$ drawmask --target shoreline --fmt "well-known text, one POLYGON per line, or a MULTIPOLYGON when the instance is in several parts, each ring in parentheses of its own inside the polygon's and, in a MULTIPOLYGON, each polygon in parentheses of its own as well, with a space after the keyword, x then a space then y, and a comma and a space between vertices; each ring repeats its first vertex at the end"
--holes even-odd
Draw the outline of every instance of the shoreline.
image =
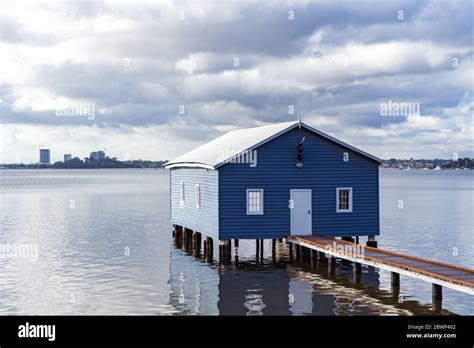
POLYGON ((121 170, 128 169, 165 169, 162 167, 134 167, 116 168, 110 167, 88 168, 64 168, 44 167, 0 167, 0 170, 4 169, 5 170, 76 170, 78 169, 83 170, 87 170, 108 169, 121 170))
MULTIPOLYGON (((91 168, 77 167, 71 168, 43 167, 6 167, 0 166, 0 169, 11 170, 45 170, 49 169, 56 170, 63 170, 80 169, 86 170, 109 169, 120 169, 118 170, 127 169, 166 169, 162 166, 158 167, 121 167, 123 168, 115 167, 97 167, 91 168)), ((418 169, 412 168, 409 170, 397 168, 391 168, 381 167, 378 169, 386 170, 409 171, 430 171, 428 172, 437 171, 469 171, 474 170, 473 168, 468 168, 464 169, 458 168, 444 168, 437 170, 426 168, 420 168, 418 169)))

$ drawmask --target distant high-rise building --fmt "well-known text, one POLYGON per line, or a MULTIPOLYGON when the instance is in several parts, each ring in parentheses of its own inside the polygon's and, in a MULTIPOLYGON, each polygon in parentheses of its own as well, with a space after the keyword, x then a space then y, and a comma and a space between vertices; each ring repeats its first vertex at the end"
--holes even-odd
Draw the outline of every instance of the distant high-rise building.
POLYGON ((43 164, 50 164, 50 149, 40 149, 40 163, 43 164))
POLYGON ((106 156, 104 151, 95 151, 97 152, 92 152, 90 153, 90 157, 94 159, 95 160, 100 160, 105 159, 105 155, 106 156))
POLYGON ((66 162, 72 159, 72 155, 70 154, 64 154, 64 162, 66 162))

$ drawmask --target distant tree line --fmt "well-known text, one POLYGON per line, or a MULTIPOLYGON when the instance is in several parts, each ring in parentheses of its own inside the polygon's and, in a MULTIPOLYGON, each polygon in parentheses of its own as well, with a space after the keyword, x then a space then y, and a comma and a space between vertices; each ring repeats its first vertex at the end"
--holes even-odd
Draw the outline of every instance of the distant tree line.
POLYGON ((383 161, 384 165, 394 168, 399 167, 427 168, 431 169, 437 166, 443 169, 474 169, 474 159, 466 157, 467 158, 458 158, 457 160, 435 159, 397 159, 393 158, 388 160, 383 161))
POLYGON ((468 158, 460 158, 456 161, 450 161, 443 167, 449 169, 454 169, 458 168, 462 169, 466 168, 469 169, 473 169, 474 167, 474 159, 468 158))
POLYGON ((66 162, 58 161, 51 165, 41 164, 5 164, 1 166, 4 168, 23 169, 39 169, 43 168, 66 169, 89 169, 112 168, 160 168, 168 161, 160 161, 140 160, 120 161, 115 158, 106 157, 102 159, 96 159, 92 157, 86 157, 82 160, 76 157, 66 162))

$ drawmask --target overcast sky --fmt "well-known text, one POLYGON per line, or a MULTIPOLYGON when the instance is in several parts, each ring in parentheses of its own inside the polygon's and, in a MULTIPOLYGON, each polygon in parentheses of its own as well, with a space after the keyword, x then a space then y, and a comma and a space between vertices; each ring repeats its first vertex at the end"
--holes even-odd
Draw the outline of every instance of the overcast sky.
POLYGON ((38 162, 38 145, 50 148, 53 161, 60 160, 65 152, 82 158, 94 150, 105 149, 108 155, 124 159, 171 159, 229 130, 294 120, 300 111, 304 122, 381 158, 451 158, 454 154, 473 157, 473 1, 258 1, 195 1, 190 2, 60 1, 33 2, 3 1, 0 66, 1 150, 0 162, 38 162), (394 103, 419 103, 421 115, 387 116, 381 114, 381 106, 390 101, 394 103), (94 114, 79 111, 80 105, 94 105, 94 114))

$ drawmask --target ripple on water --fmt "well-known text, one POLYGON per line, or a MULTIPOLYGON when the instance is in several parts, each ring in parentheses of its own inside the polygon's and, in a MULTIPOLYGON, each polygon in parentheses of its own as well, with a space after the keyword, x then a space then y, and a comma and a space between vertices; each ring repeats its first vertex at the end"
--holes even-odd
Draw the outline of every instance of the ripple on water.
MULTIPOLYGON (((350 269, 339 264, 336 278, 330 278, 324 268, 318 271, 288 263, 288 250, 285 244, 279 245, 275 264, 272 259, 270 241, 264 241, 264 260, 255 260, 255 241, 240 241, 240 264, 221 268, 216 262, 211 265, 175 247, 172 243, 169 218, 169 174, 161 170, 36 171, 0 171, 0 240, 15 244, 33 244, 38 246, 39 256, 37 261, 13 258, 0 258, 0 314, 84 314, 201 315, 229 314, 250 315, 396 315, 432 314, 430 284, 401 276, 402 301, 390 297, 390 273, 363 268, 362 284, 353 284, 350 269)), ((447 173, 414 173, 381 171, 380 178, 381 224, 379 247, 474 268, 473 220, 465 218, 472 213, 472 175, 447 173), (403 209, 398 208, 399 200, 403 200, 403 209)), ((474 314, 471 297, 446 288, 444 296, 445 313, 474 314)), ((214 256, 218 256, 215 244, 214 256)))

